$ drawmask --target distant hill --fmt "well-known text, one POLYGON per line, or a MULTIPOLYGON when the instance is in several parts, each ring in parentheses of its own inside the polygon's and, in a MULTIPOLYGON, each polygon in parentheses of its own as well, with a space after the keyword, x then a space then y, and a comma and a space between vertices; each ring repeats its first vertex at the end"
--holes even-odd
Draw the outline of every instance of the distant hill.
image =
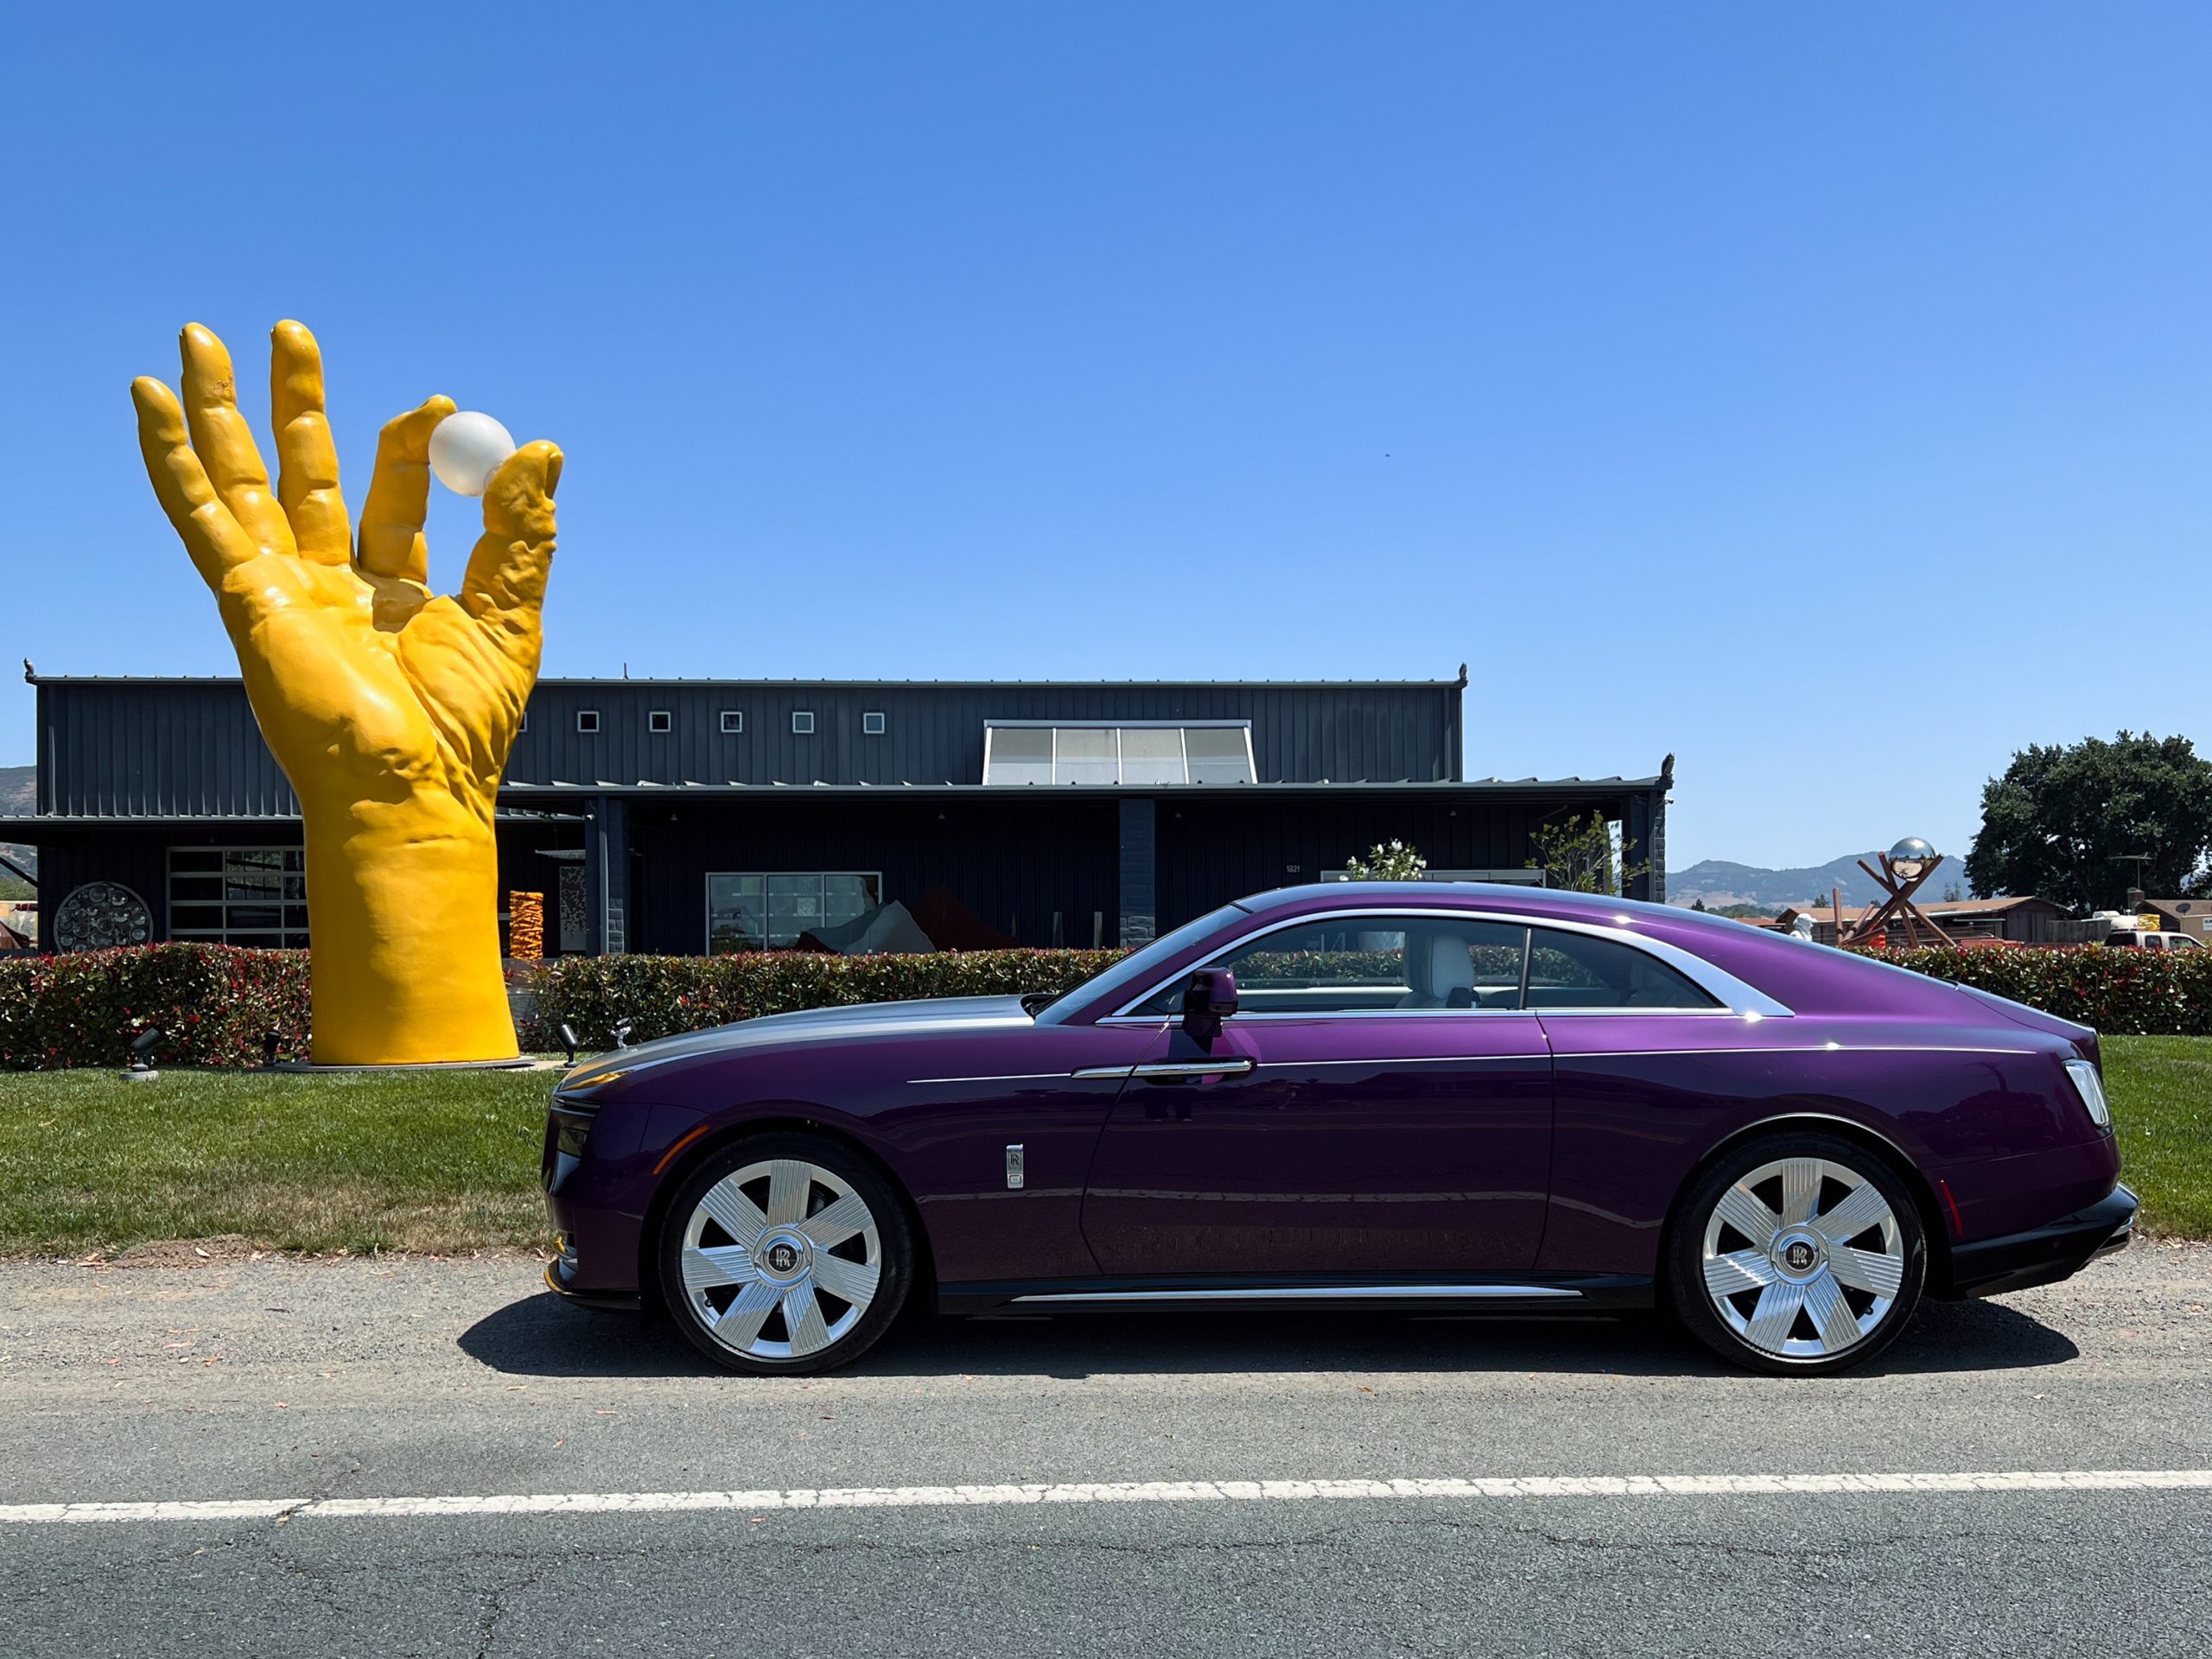
MULTIPOLYGON (((1771 912, 1785 906, 1802 907, 1815 899, 1827 903, 1832 889, 1840 887, 1846 904, 1865 905, 1878 901, 1882 892, 1857 864, 1859 857, 1875 864, 1878 855, 1872 851, 1860 855, 1847 855, 1818 867, 1773 869, 1709 859, 1680 872, 1667 873, 1667 901, 1686 906, 1700 898, 1710 910, 1740 902, 1756 905, 1771 912)), ((1963 897, 1971 892, 1965 880, 1962 861, 1951 859, 1935 873, 1920 896, 1935 899, 1955 883, 1963 897)))
MULTIPOLYGON (((35 808, 35 766, 0 767, 0 815, 29 815, 35 808)), ((35 873, 35 853, 28 847, 0 842, 0 854, 35 873)))

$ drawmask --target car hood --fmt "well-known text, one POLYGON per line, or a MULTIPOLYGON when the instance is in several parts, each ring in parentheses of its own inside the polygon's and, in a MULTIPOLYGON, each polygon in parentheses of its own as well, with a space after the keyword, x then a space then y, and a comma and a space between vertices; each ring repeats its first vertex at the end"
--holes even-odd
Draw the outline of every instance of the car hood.
POLYGON ((614 1071, 629 1072, 682 1059, 758 1048, 788 1047, 879 1036, 914 1036, 1030 1027, 1033 1022, 1017 995, 918 1000, 821 1008, 761 1017, 665 1038, 598 1056, 565 1076, 562 1088, 584 1087, 614 1071))

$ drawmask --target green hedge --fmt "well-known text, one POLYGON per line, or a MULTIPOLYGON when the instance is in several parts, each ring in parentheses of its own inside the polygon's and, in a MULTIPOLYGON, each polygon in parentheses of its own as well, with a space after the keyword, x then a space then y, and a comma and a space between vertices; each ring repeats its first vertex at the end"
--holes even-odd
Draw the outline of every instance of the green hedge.
POLYGON ((1973 986, 2112 1033, 2190 1035, 2212 1034, 2212 950, 2157 952, 2091 945, 2076 947, 1889 949, 1864 954, 1938 978, 1973 986))
POLYGON ((831 1006, 934 997, 1062 992, 1083 982, 1122 957, 1120 950, 1018 950, 841 957, 814 952, 759 952, 703 957, 638 956, 552 958, 531 976, 536 1007, 521 1035, 526 1048, 557 1051, 561 1023, 570 1023, 586 1049, 608 1046, 615 1023, 630 1020, 632 1042, 759 1016, 831 1006))
MULTIPOLYGON (((757 953, 713 957, 563 957, 518 972, 518 988, 536 993, 519 1033, 526 1049, 557 1052, 561 1023, 571 1023, 588 1050, 611 1046, 613 1026, 627 1019, 634 1041, 766 1014, 829 1006, 925 997, 1066 991, 1121 958, 1119 950, 1012 950, 916 956, 842 957, 810 953, 757 953)), ((238 1066, 259 1063, 264 1032, 276 1030, 286 1058, 308 1052, 308 953, 173 944, 64 956, 0 957, 0 1070, 122 1065, 132 1034, 154 1026, 168 1033, 156 1059, 176 1065, 238 1066)), ((2064 949, 1891 950, 1866 954, 1942 979, 1972 984, 2113 1033, 2212 1035, 2212 952, 2152 953, 2089 946, 2064 949)))
POLYGON ((309 1027, 309 957, 305 950, 259 950, 199 944, 163 944, 54 956, 16 955, 0 958, 0 1069, 27 1070, 121 1065, 128 1061, 130 1039, 150 1027, 166 1033, 154 1057, 156 1064, 238 1066, 261 1063, 264 1033, 276 1030, 285 1058, 305 1057, 309 1027))

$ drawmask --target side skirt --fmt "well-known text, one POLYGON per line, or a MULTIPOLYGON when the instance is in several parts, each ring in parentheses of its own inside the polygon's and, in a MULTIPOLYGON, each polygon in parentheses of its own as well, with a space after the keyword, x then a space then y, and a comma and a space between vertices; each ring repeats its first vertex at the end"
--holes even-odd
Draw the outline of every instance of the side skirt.
POLYGON ((1587 1314, 1649 1309, 1656 1305, 1654 1281, 1649 1276, 1546 1274, 1431 1276, 1272 1275, 1260 1279, 1221 1275, 953 1283, 939 1287, 938 1309, 948 1315, 1112 1312, 1299 1311, 1321 1307, 1527 1316, 1540 1314, 1587 1314))

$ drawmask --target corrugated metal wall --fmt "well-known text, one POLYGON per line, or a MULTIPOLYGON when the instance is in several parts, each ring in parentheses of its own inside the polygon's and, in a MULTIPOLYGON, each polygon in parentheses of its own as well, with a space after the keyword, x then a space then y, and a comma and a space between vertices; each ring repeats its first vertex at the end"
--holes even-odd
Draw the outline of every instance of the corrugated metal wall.
POLYGON ((633 801, 628 830, 633 864, 631 950, 691 954, 705 950, 707 873, 795 870, 880 872, 883 897, 915 907, 939 893, 954 898, 987 927, 1029 945, 1052 945, 1057 913, 1062 944, 1089 946, 1096 915, 1106 943, 1116 938, 1116 801, 1096 795, 1013 803, 885 798, 713 800, 664 810, 633 801))
POLYGON ((1359 794, 1299 801, 1293 810, 1262 799, 1158 798, 1159 926, 1163 931, 1243 894, 1319 880, 1376 844, 1397 838, 1414 846, 1436 869, 1519 869, 1533 856, 1532 831, 1549 816, 1568 812, 1620 812, 1625 802, 1596 791, 1580 795, 1564 790, 1547 797, 1448 802, 1416 797, 1359 794))
POLYGON ((71 816, 288 816, 297 812, 296 798, 263 741, 241 685, 238 681, 143 682, 87 681, 41 683, 37 689, 39 810, 71 816))
MULTIPOLYGON (((991 719, 1088 721, 1235 719, 1249 720, 1261 781, 1437 781, 1457 776, 1461 693, 1456 685, 890 684, 740 682, 725 683, 548 680, 539 686, 506 773, 511 783, 980 783, 985 721, 991 719), (812 735, 794 734, 791 715, 803 709, 815 715, 812 735), (599 713, 597 734, 578 733, 576 715, 586 709, 599 713), (863 713, 885 715, 883 734, 863 734, 863 713), (741 734, 721 731, 724 709, 742 713, 741 734), (671 715, 670 733, 648 728, 654 709, 671 715)), ((41 810, 73 816, 281 815, 296 811, 295 797, 267 749, 238 681, 57 681, 39 683, 41 810)))

